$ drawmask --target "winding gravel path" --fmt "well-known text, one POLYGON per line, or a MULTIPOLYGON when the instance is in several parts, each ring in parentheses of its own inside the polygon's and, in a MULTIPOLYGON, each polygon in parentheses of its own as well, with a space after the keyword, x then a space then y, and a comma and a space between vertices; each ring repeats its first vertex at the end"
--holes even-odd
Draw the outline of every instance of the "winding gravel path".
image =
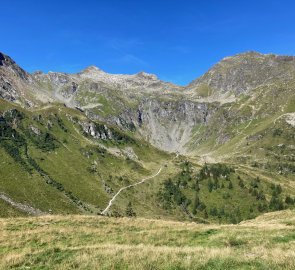
POLYGON ((142 179, 142 180, 134 184, 129 185, 121 188, 120 189, 112 198, 109 202, 107 207, 100 213, 103 215, 105 215, 108 211, 109 209, 112 205, 117 196, 124 190, 129 188, 134 187, 143 183, 148 180, 153 178, 160 174, 164 166, 161 166, 161 167, 156 174, 150 176, 142 179))

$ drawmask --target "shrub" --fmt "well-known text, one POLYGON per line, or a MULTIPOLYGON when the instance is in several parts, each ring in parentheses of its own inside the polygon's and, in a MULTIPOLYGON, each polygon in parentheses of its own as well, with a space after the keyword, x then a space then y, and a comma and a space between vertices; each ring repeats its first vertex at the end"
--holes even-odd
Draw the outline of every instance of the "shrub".
POLYGON ((238 183, 241 188, 245 188, 245 186, 244 181, 240 178, 238 176, 239 182, 240 183, 238 183))
POLYGON ((230 237, 227 241, 227 245, 231 247, 235 247, 240 246, 246 244, 246 242, 244 240, 232 237, 230 237))
POLYGON ((290 195, 287 195, 285 199, 285 203, 288 204, 293 205, 295 203, 294 199, 291 198, 290 195))
POLYGON ((228 188, 229 189, 233 189, 233 185, 231 181, 229 181, 228 188))
POLYGON ((209 179, 208 184, 208 191, 211 192, 212 192, 214 186, 212 181, 210 180, 212 179, 209 179))
POLYGON ((125 210, 126 216, 131 217, 135 217, 136 215, 136 214, 133 209, 132 206, 131 202, 129 202, 126 208, 126 212, 125 210))
POLYGON ((284 205, 282 200, 280 198, 273 196, 272 197, 270 201, 269 206, 270 209, 275 211, 282 210, 284 209, 284 205))

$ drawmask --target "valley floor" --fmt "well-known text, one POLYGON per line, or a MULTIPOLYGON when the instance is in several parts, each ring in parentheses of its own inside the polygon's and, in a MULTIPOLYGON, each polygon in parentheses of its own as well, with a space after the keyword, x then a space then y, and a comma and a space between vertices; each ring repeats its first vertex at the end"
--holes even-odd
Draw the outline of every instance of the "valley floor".
POLYGON ((97 216, 48 216, 21 218, 0 219, 0 269, 295 269, 295 212, 290 210, 265 214, 253 220, 246 221, 236 225, 209 225, 158 220, 118 218, 112 218, 97 216))

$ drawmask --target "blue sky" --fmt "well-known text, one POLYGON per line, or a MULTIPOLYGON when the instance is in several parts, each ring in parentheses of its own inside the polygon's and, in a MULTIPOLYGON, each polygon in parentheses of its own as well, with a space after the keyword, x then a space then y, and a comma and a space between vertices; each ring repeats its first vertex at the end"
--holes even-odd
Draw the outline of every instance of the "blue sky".
POLYGON ((110 73, 125 73, 130 74, 144 71, 157 74, 161 79, 184 85, 206 72, 212 65, 224 57, 251 50, 268 53, 295 55, 295 1, 251 1, 215 1, 211 0, 203 1, 163 1, 159 0, 117 1, 112 0, 104 1, 85 0, 81 1, 55 0, 45 1, 21 0, 0 0, 1 13, 0 20, 1 31, 0 50, 9 55, 19 64, 28 71, 41 70, 45 72, 51 71, 77 72, 90 65, 95 65, 110 73))

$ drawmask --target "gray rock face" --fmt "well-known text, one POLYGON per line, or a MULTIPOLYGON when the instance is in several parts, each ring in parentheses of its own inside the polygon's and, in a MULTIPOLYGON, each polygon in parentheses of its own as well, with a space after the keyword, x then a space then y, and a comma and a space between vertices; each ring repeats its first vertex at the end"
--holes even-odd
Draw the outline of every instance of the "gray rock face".
POLYGON ((29 126, 30 129, 35 135, 40 136, 41 135, 41 131, 36 127, 32 125, 29 126))
POLYGON ((80 124, 84 132, 94 138, 97 139, 107 140, 107 139, 111 140, 113 137, 111 130, 105 125, 99 126, 99 129, 94 123, 90 122, 82 122, 80 124))
POLYGON ((33 102, 27 98, 27 95, 31 95, 33 86, 33 81, 31 75, 18 66, 10 57, 0 52, 0 98, 2 98, 9 101, 16 102, 20 103, 26 106, 30 106, 33 102))
POLYGON ((126 123, 130 126, 135 126, 138 131, 145 139, 149 141, 155 146, 161 149, 171 152, 185 152, 185 146, 190 141, 194 127, 201 124, 205 125, 210 118, 211 110, 206 103, 198 103, 186 100, 172 101, 160 101, 156 99, 145 99, 138 107, 132 110, 126 110, 117 117, 113 117, 107 120, 112 124, 117 124, 122 128, 126 128, 126 123))
POLYGON ((6 67, 6 68, 11 70, 14 74, 24 80, 29 80, 30 75, 16 64, 9 56, 7 56, 0 52, 0 67, 6 67))
POLYGON ((4 78, 0 78, 0 98, 10 101, 15 102, 19 96, 18 95, 17 90, 13 87, 9 81, 4 80, 4 78))
POLYGON ((95 82, 100 82, 117 89, 124 90, 136 89, 136 90, 140 91, 144 90, 145 91, 170 90, 168 91, 181 89, 182 87, 174 85, 174 84, 162 81, 158 79, 156 75, 143 72, 131 75, 119 74, 109 74, 96 67, 92 66, 84 70, 76 75, 80 81, 82 79, 89 79, 95 82))

